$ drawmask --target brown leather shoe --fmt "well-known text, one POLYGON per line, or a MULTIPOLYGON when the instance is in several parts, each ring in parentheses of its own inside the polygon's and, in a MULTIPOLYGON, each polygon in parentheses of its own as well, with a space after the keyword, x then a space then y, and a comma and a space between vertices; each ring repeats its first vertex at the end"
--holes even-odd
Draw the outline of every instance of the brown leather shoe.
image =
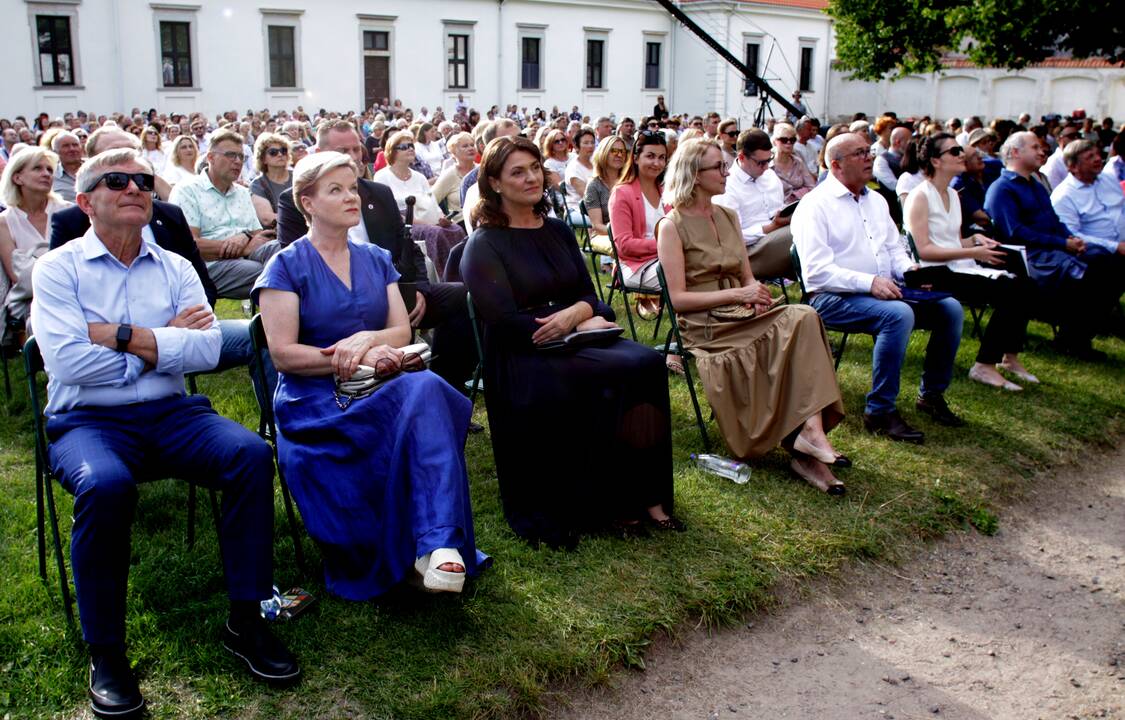
POLYGON ((867 431, 876 435, 885 435, 893 440, 912 443, 920 445, 924 443, 924 433, 908 425, 896 409, 890 413, 875 415, 864 413, 864 426, 867 431))

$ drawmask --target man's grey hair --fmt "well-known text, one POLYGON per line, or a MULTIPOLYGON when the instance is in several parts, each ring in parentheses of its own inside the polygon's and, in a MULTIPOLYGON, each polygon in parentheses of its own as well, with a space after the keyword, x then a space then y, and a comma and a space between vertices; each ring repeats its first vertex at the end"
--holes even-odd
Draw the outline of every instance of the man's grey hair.
POLYGON ((1031 131, 1012 133, 1005 141, 1001 147, 1000 152, 1000 156, 1006 167, 1013 155, 1024 147, 1029 137, 1038 143, 1038 137, 1031 131))
POLYGON ((150 174, 154 172, 151 163, 137 150, 130 148, 118 148, 116 149, 108 150, 86 160, 79 169, 76 175, 75 186, 77 192, 83 193, 90 192, 89 183, 112 167, 130 163, 135 163, 141 165, 150 174))
POLYGON ((812 125, 812 120, 807 116, 803 116, 796 122, 795 129, 799 131, 804 129, 807 127, 812 125))
POLYGON ((68 138, 72 138, 75 142, 82 143, 76 135, 70 131, 61 131, 55 135, 51 143, 51 149, 57 153, 62 140, 68 138))
POLYGON ((1062 151, 1062 156, 1065 163, 1068 168, 1072 168, 1077 165, 1079 156, 1090 150, 1097 150, 1098 146, 1095 142, 1085 139, 1071 141, 1062 151))
POLYGON ((92 157, 98 154, 97 147, 103 139, 109 136, 123 137, 128 139, 129 144, 137 150, 141 150, 141 144, 140 139, 130 133, 126 132, 115 125, 110 125, 107 123, 88 136, 86 143, 86 156, 92 157))

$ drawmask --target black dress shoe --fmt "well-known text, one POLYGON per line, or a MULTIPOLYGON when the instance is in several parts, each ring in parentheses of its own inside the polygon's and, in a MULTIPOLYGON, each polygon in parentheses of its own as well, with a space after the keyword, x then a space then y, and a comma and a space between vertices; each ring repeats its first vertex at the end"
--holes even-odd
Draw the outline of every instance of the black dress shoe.
POLYGON ((919 396, 916 402, 916 409, 928 415, 938 423, 950 427, 961 427, 966 423, 951 411, 943 396, 939 394, 925 394, 919 396))
POLYGON ((868 432, 878 435, 885 435, 893 440, 918 444, 924 444, 924 433, 908 425, 896 409, 890 413, 875 415, 864 413, 864 426, 868 432))
POLYGON ((264 620, 257 617, 233 629, 230 619, 224 626, 222 643, 224 648, 245 661, 251 673, 258 678, 274 684, 289 684, 296 681, 300 675, 300 669, 294 656, 276 639, 264 620))
POLYGON ((96 717, 121 720, 140 716, 145 704, 134 675, 124 652, 92 655, 91 660, 89 690, 92 711, 96 717))

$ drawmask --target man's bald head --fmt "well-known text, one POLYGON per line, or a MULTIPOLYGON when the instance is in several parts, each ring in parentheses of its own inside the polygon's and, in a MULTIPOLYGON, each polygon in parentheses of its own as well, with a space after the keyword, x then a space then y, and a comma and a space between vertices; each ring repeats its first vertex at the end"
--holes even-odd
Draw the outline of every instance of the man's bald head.
POLYGON ((902 153, 905 149, 911 138, 911 133, 909 129, 905 127, 896 127, 891 133, 891 149, 897 152, 902 153))

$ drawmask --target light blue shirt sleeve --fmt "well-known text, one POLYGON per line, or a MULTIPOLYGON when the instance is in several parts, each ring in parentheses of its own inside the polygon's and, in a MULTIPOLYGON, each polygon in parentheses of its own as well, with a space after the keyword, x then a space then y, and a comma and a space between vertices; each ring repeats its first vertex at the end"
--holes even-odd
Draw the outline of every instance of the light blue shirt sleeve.
POLYGON ((63 385, 124 387, 136 382, 144 367, 144 361, 135 355, 127 354, 93 343, 90 339, 85 313, 78 300, 77 275, 71 263, 72 254, 51 253, 40 259, 34 266, 32 277, 34 300, 31 312, 32 325, 47 371, 54 380, 63 385))
POLYGON ((202 304, 213 314, 212 326, 205 330, 198 330, 170 327, 151 328, 157 345, 157 373, 178 374, 211 370, 217 366, 221 349, 221 332, 219 324, 206 300, 202 285, 194 269, 182 258, 170 254, 164 259, 178 266, 180 285, 175 309, 178 313, 189 307, 202 304))

